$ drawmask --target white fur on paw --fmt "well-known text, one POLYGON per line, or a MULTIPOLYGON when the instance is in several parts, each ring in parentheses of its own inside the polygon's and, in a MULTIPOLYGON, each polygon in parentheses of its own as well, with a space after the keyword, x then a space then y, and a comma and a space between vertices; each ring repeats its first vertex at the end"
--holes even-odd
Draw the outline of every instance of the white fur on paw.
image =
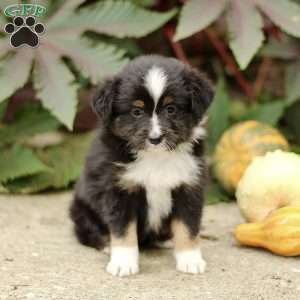
POLYGON ((139 272, 138 257, 138 248, 136 247, 112 247, 111 250, 111 257, 106 269, 107 272, 115 276, 127 276, 135 274, 139 272))
POLYGON ((176 263, 176 269, 181 272, 195 274, 202 273, 205 271, 206 263, 204 259, 202 257, 201 250, 198 248, 190 250, 180 251, 179 251, 175 253, 176 263))

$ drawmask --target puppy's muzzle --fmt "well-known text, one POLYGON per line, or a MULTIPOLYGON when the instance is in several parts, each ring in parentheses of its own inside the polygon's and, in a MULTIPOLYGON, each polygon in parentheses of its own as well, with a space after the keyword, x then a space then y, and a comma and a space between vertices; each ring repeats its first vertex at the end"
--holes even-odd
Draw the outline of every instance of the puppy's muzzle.
POLYGON ((149 138, 149 142, 154 145, 157 145, 161 143, 163 139, 163 135, 160 135, 160 136, 153 138, 149 138))

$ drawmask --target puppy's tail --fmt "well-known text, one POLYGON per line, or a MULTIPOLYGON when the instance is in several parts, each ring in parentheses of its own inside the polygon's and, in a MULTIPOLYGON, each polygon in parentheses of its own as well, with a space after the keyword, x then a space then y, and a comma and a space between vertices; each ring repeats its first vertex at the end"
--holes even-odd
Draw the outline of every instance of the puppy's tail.
POLYGON ((76 195, 70 208, 70 216, 74 223, 74 230, 75 234, 80 242, 84 245, 92 247, 99 249, 103 248, 107 239, 108 234, 108 230, 107 228, 93 210, 83 201, 79 198, 76 195))

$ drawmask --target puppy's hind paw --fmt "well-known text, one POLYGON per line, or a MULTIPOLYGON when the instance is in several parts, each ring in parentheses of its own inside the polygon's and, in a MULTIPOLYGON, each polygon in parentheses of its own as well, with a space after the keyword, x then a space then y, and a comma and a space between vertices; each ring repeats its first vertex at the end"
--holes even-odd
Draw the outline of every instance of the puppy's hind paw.
POLYGON ((194 249, 192 250, 188 250, 182 251, 175 253, 176 261, 176 269, 181 272, 193 274, 204 273, 206 267, 206 263, 204 259, 202 257, 201 250, 199 249, 194 249))

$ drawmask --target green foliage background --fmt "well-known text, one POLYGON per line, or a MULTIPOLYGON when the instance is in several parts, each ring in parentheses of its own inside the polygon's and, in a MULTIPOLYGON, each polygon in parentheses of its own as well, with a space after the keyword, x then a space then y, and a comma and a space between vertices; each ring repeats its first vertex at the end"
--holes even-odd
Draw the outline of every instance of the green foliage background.
MULTIPOLYGON (((169 52, 158 50, 164 55, 176 55, 180 59, 186 59, 190 62, 207 60, 211 63, 208 69, 216 80, 216 92, 214 101, 209 110, 208 132, 208 155, 212 154, 217 143, 224 131, 234 123, 249 120, 256 120, 279 128, 291 142, 294 151, 300 152, 300 41, 300 0, 246 0, 242 2, 238 0, 190 0, 183 3, 179 1, 139 0, 66 1, 58 0, 42 0, 38 2, 47 7, 47 13, 40 21, 45 24, 46 30, 37 49, 22 47, 13 50, 9 44, 9 38, 2 29, 9 20, 0 15, 0 193, 34 193, 50 189, 65 189, 79 177, 87 149, 94 133, 72 133, 75 118, 80 107, 79 90, 89 90, 105 77, 114 75, 132 58, 144 53, 144 43, 150 50, 152 45, 171 45, 169 52), (236 86, 237 73, 249 82, 262 75, 264 63, 271 60, 274 68, 267 72, 279 71, 281 78, 272 81, 269 87, 263 86, 251 99, 236 86), (35 101, 19 106, 12 121, 8 122, 6 116, 13 98, 23 86, 33 88, 35 101), (222 50, 236 60, 236 71, 222 60, 222 50), (52 143, 36 143, 32 141, 55 133, 59 138, 52 143), (210 46, 209 39, 212 35, 220 39, 216 51, 210 46), (203 45, 195 57, 194 43, 199 36, 203 45), (168 38, 168 29, 173 27, 174 35, 168 38), (281 90, 280 97, 275 92, 275 87, 281 90)), ((207 197, 209 204, 230 199, 213 178, 207 197)), ((0 2, 1 10, 16 1, 4 0, 0 2)))

